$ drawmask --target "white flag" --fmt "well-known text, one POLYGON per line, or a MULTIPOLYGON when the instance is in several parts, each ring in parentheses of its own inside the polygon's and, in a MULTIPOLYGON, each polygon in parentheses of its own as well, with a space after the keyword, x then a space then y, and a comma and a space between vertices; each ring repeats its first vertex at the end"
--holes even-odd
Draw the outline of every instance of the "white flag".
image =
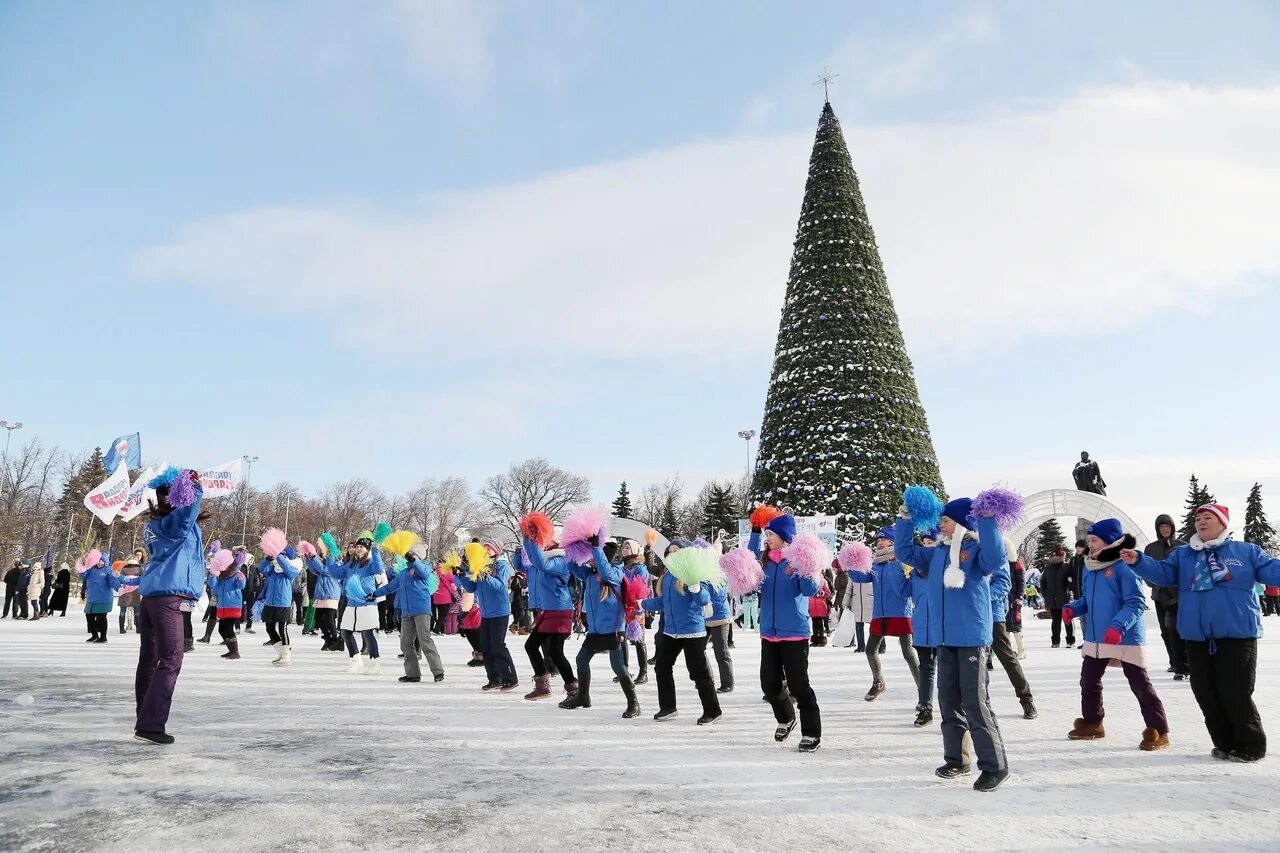
POLYGON ((148 487, 148 483, 156 476, 157 472, 149 467, 140 473, 129 489, 127 494, 126 501, 118 508, 119 516, 124 521, 131 521, 148 506, 148 501, 155 501, 155 492, 148 487))
POLYGON ((111 524, 128 497, 130 483, 127 465, 122 461, 105 481, 88 493, 84 499, 84 506, 88 509, 104 524, 111 524))
POLYGON ((204 498, 210 498, 228 495, 234 492, 239 486, 242 476, 242 468, 243 462, 241 458, 237 458, 224 464, 210 468, 201 470, 200 474, 204 498))

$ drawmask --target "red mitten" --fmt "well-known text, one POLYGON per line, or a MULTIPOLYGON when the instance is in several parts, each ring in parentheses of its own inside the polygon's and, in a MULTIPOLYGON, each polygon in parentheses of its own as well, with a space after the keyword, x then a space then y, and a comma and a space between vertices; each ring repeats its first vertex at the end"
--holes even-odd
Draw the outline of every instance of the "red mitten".
POLYGON ((1122 632, 1118 629, 1110 626, 1104 634, 1103 639, 1103 644, 1112 645, 1119 645, 1122 640, 1122 632))
POLYGON ((1074 612, 1072 608, 1068 607, 1064 607, 1062 610, 1062 618, 1064 622, 1071 622, 1074 618, 1074 612))

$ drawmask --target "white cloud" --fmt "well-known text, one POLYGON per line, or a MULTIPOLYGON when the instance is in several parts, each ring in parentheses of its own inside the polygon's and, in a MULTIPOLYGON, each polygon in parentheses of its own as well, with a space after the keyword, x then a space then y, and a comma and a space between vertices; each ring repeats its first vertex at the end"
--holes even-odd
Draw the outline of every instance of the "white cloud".
MULTIPOLYGON (((768 138, 735 138, 691 144, 503 186, 431 196, 403 210, 356 203, 248 209, 189 223, 168 242, 139 252, 135 266, 149 280, 209 289, 233 303, 273 316, 317 312, 350 321, 375 320, 392 329, 438 327, 440 352, 476 356, 473 317, 499 318, 503 333, 486 338, 483 352, 684 359, 768 351, 775 331, 812 135, 808 133, 768 138), (619 317, 643 325, 644 335, 617 334, 619 317)), ((1280 247, 1272 223, 1280 202, 1280 87, 1215 89, 1146 84, 1088 92, 1043 110, 952 124, 909 125, 853 131, 849 139, 904 327, 914 350, 989 351, 1061 325, 1062 318, 1087 310, 1094 328, 1118 328, 1152 311, 1195 306, 1212 293, 1280 275, 1280 247)))

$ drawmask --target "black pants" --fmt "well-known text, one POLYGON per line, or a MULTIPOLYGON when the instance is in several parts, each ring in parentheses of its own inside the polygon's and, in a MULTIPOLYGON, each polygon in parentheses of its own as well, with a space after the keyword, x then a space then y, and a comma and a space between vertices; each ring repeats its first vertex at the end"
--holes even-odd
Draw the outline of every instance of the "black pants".
POLYGON ((1155 610, 1162 638, 1167 651, 1171 667, 1175 673, 1188 674, 1188 668, 1186 643, 1177 631, 1176 624, 1178 612, 1177 604, 1169 605, 1155 602, 1155 610))
POLYGON ((655 670, 658 692, 660 711, 669 711, 677 709, 674 679, 674 663, 683 651, 690 679, 695 683, 701 702, 704 715, 719 717, 721 710, 705 654, 707 635, 690 638, 675 638, 665 634, 659 634, 657 640, 655 670))
POLYGON ((90 636, 104 640, 107 638, 108 622, 107 614, 98 613, 100 614, 86 614, 87 623, 90 636))
POLYGON ((398 626, 398 621, 395 617, 394 599, 396 595, 392 594, 378 602, 379 627, 384 633, 389 632, 398 626))
POLYGON ((482 648, 480 640, 480 628, 473 629, 460 629, 460 632, 472 647, 473 652, 478 652, 482 653, 482 648))
POLYGON ((829 634, 828 621, 828 617, 811 617, 812 629, 812 638, 824 638, 829 634))
POLYGON ((445 622, 450 606, 449 604, 432 604, 432 618, 431 631, 435 634, 443 634, 444 630, 445 622))
POLYGON ((552 634, 536 631, 529 634, 524 646, 536 677, 548 675, 552 665, 566 684, 576 680, 574 673, 563 651, 567 636, 562 634, 552 634), (543 648, 544 642, 548 648, 544 656, 543 648))
POLYGON ((816 696, 809 682, 808 667, 809 643, 798 641, 770 642, 762 640, 760 674, 763 694, 768 697, 778 723, 787 723, 794 719, 798 708, 802 735, 808 737, 821 737, 820 711, 816 696), (792 696, 796 704, 792 705, 792 696))
MULTIPOLYGON (((1060 641, 1061 631, 1064 624, 1062 609, 1050 609, 1051 619, 1051 640, 1053 645, 1059 645, 1060 641)), ((1065 624, 1067 643, 1072 644, 1075 642, 1073 621, 1066 621, 1065 624)))
POLYGON ((236 641, 236 626, 239 621, 235 618, 224 618, 216 620, 219 634, 228 645, 236 641))
POLYGON ((272 643, 281 643, 286 646, 290 645, 287 629, 291 608, 287 605, 278 607, 274 606, 263 607, 263 619, 269 639, 272 643))
POLYGON ((322 636, 327 642, 340 640, 340 636, 337 626, 337 610, 332 608, 318 608, 315 612, 315 623, 322 636))
POLYGON ((509 616, 481 618, 480 643, 484 656, 484 664, 491 684, 510 685, 519 683, 513 660, 506 644, 506 636, 509 624, 509 616))
POLYGON ((184 637, 184 641, 188 647, 193 643, 193 637, 192 614, 191 610, 182 610, 184 637))
POLYGON ((304 624, 305 618, 305 595, 301 592, 295 592, 292 599, 295 612, 294 623, 300 626, 304 624))
POLYGON ((5 595, 3 609, 3 613, 0 618, 8 617, 12 608, 13 613, 16 619, 18 611, 16 603, 15 590, 14 586, 6 584, 5 589, 5 595))
POLYGON ((1257 659, 1257 641, 1253 639, 1218 639, 1212 642, 1186 641, 1192 690, 1204 716, 1206 727, 1215 747, 1228 752, 1235 750, 1260 758, 1266 754, 1266 738, 1257 708, 1253 701, 1257 659))

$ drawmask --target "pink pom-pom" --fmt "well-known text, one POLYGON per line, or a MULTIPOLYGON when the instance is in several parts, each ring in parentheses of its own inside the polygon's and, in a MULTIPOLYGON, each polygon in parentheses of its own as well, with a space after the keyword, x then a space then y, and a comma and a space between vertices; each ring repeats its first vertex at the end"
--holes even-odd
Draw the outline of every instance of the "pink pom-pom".
POLYGON ((234 554, 228 550, 219 550, 213 557, 210 562, 209 572, 213 575, 219 575, 229 567, 231 566, 234 560, 234 554))
POLYGON ((277 528, 270 528, 262 534, 260 541, 260 548, 267 557, 274 558, 280 554, 287 545, 287 539, 283 531, 277 528))
POLYGON ((748 548, 733 548, 720 558, 719 563, 726 577, 730 594, 735 597, 740 597, 748 593, 756 591, 761 587, 764 579, 764 571, 759 561, 748 548))
POLYGON ((297 551, 305 557, 312 557, 317 555, 316 548, 311 543, 306 540, 299 540, 297 551))
POLYGON ((803 533, 796 536, 791 543, 782 549, 782 556, 798 574, 808 577, 818 577, 830 563, 832 558, 826 543, 815 534, 803 533))
POLYGON ((569 560, 580 565, 591 557, 592 547, 587 541, 591 536, 598 536, 602 542, 607 536, 606 514, 599 507, 589 506, 577 511, 565 521, 561 538, 561 543, 569 560))
POLYGON ((870 547, 860 542, 851 542, 842 547, 839 552, 838 558, 840 566, 846 571, 866 572, 871 568, 873 561, 873 553, 870 547))
POLYGON ((84 555, 75 567, 78 574, 83 574, 98 564, 102 557, 101 552, 97 549, 91 549, 88 553, 84 555))

